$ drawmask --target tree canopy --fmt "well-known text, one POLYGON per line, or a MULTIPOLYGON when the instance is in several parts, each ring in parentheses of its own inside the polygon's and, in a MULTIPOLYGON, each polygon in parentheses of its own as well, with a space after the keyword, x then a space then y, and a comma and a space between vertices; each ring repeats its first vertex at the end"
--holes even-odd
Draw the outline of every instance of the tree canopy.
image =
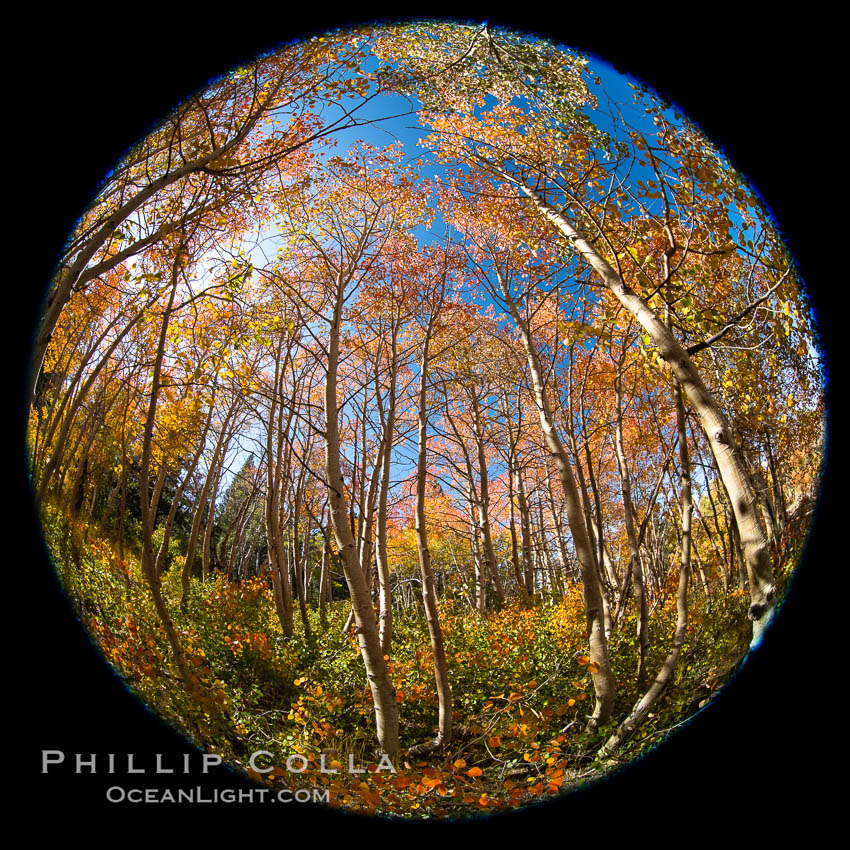
MULTIPOLYGON (((513 807, 576 785, 588 752, 600 772, 648 745, 647 712, 674 722, 706 703, 768 629, 805 535, 820 476, 824 411, 822 363, 811 307, 793 258, 754 189, 692 122, 641 84, 631 84, 628 101, 610 99, 608 71, 576 51, 496 26, 422 21, 333 32, 287 46, 218 78, 175 110, 116 164, 68 238, 40 318, 31 372, 28 444, 34 492, 64 582, 105 655, 164 716, 260 779, 246 755, 270 740, 319 764, 356 751, 359 764, 389 757, 397 773, 329 782, 334 806, 400 814, 513 807), (352 731, 362 717, 371 718, 367 737, 352 731)), ((294 781, 282 770, 270 782, 294 781)))

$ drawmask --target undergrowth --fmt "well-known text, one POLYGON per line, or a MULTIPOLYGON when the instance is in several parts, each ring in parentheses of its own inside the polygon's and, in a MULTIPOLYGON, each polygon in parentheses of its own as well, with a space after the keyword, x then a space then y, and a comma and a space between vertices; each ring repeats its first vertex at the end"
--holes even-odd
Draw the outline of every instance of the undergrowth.
MULTIPOLYGON (((283 638, 270 589, 263 578, 235 584, 219 575, 204 583, 193 579, 185 612, 180 609, 179 569, 172 568, 163 575, 163 592, 193 674, 194 692, 190 695, 181 684, 136 558, 119 559, 112 543, 52 507, 45 508, 44 531, 70 600, 105 659, 138 697, 205 751, 218 753, 230 764, 267 786, 328 788, 330 805, 364 813, 432 817, 461 817, 514 808, 593 780, 612 766, 595 763, 594 754, 641 695, 636 683, 637 654, 634 615, 629 613, 610 639, 611 661, 618 688, 613 720, 592 733, 585 730, 593 699, 580 588, 572 587, 560 601, 527 609, 515 603, 482 618, 450 600, 441 602, 440 613, 449 664, 456 736, 450 746, 422 758, 409 752, 435 735, 438 709, 427 627, 419 609, 396 612, 389 669, 397 694, 402 754, 391 771, 377 753, 371 696, 353 632, 342 632, 349 609, 344 601, 329 606, 327 629, 310 609, 311 636, 306 637, 300 622, 292 639, 283 638), (257 767, 275 766, 270 774, 251 770, 251 755, 261 750, 273 755, 255 761, 257 767)), ((741 588, 715 595, 708 606, 702 593, 692 586, 687 638, 673 682, 617 756, 621 762, 642 754, 714 697, 745 655, 750 634, 746 595, 741 588)), ((676 621, 674 587, 652 613, 648 669, 652 678, 665 658, 676 621)))

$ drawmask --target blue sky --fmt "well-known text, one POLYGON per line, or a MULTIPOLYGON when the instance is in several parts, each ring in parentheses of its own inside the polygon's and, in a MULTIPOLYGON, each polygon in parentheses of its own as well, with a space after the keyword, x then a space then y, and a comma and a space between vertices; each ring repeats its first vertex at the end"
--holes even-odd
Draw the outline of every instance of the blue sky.
MULTIPOLYGON (((382 147, 399 142, 403 145, 406 161, 424 159, 423 172, 424 177, 440 179, 446 168, 435 162, 428 148, 418 144, 430 131, 419 124, 414 109, 418 105, 399 95, 384 94, 359 107, 355 112, 358 122, 373 122, 335 132, 332 137, 333 143, 323 150, 322 156, 344 156, 348 150, 362 140, 375 147, 382 147)), ((637 127, 650 133, 656 128, 641 109, 630 107, 634 94, 630 79, 620 74, 610 64, 590 56, 588 64, 591 80, 598 77, 601 84, 591 83, 591 88, 603 108, 609 96, 628 112, 629 120, 637 127)), ((415 458, 415 446, 408 446, 402 450, 393 466, 393 479, 398 480, 409 475, 415 458)), ((444 223, 438 215, 434 225, 429 232, 422 228, 417 229, 417 236, 423 244, 441 237, 444 232, 444 223)), ((233 450, 228 465, 232 474, 239 470, 250 448, 246 447, 233 450)), ((325 121, 331 123, 342 115, 340 108, 332 104, 326 108, 325 121)), ((593 115, 603 130, 613 129, 603 109, 593 115)), ((263 265, 262 257, 255 254, 254 265, 263 265)), ((480 301, 485 304, 492 303, 483 293, 480 301)), ((490 474, 494 479, 501 470, 494 468, 490 474)), ((271 256, 270 246, 266 246, 266 255, 271 256)), ((652 175, 648 170, 645 179, 651 179, 652 175)), ((345 102, 346 109, 351 107, 351 102, 345 102)), ((219 491, 224 494, 226 485, 219 491)))
MULTIPOLYGON (((424 158, 423 175, 429 178, 439 177, 444 168, 435 162, 426 148, 418 143, 429 131, 419 125, 415 114, 410 113, 413 105, 405 98, 394 95, 383 95, 367 103, 356 111, 357 121, 370 123, 333 133, 334 144, 327 149, 326 155, 344 156, 355 143, 362 140, 375 147, 381 147, 398 142, 402 144, 408 161, 424 158)), ((599 109, 594 112, 594 119, 600 128, 607 131, 614 129, 614 125, 607 116, 606 107, 609 99, 620 107, 633 128, 650 135, 656 130, 651 117, 644 112, 643 108, 634 104, 635 86, 638 81, 619 73, 610 64, 595 56, 589 56, 588 64, 591 91, 598 97, 599 109)), ((422 243, 441 238, 444 232, 443 222, 438 218, 430 232, 421 229, 416 233, 422 243)), ((630 179, 654 180, 654 175, 649 167, 635 166, 630 179)), ((340 115, 339 108, 332 105, 327 108, 325 117, 328 124, 340 115)), ((398 463, 394 469, 394 478, 400 478, 409 473, 409 467, 398 463)), ((674 106, 664 113, 673 122, 678 121, 674 106)), ((242 465, 238 456, 231 467, 234 471, 242 465)), ((403 453, 410 454, 409 448, 403 453)))

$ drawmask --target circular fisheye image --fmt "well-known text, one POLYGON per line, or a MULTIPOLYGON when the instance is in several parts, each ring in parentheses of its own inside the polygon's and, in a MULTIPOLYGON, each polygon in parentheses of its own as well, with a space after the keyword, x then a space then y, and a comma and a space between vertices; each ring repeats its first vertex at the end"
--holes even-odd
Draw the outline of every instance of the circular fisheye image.
POLYGON ((824 452, 824 369, 814 317, 797 265, 755 189, 689 117, 599 59, 543 38, 483 23, 425 21, 366 24, 297 41, 227 72, 184 101, 115 163, 70 233, 41 309, 29 372, 27 443, 32 489, 46 544, 66 594, 101 655, 137 698, 194 744, 271 792, 353 813, 408 820, 459 820, 516 811, 595 783, 655 748, 717 698, 770 633, 801 555, 817 499, 824 452))

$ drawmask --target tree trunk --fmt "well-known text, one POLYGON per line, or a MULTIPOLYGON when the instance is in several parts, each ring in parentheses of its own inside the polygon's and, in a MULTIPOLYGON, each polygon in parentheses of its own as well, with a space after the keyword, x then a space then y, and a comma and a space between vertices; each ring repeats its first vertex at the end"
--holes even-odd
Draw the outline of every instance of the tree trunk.
POLYGON ((615 695, 615 684, 610 664, 604 619, 603 604, 595 555, 589 537, 584 515, 576 485, 566 452, 556 431, 544 383, 542 367, 529 330, 498 271, 502 294, 522 338, 528 360, 536 405, 538 409, 541 429, 546 447, 550 453, 558 471, 564 493, 567 517, 581 571, 590 658, 593 667, 592 676, 596 700, 589 726, 592 730, 606 721, 612 712, 615 695))
POLYGON ((390 385, 388 392, 386 420, 383 424, 383 437, 385 449, 382 459, 381 479, 378 497, 376 524, 376 565, 379 587, 379 615, 380 619, 379 634, 383 655, 389 655, 392 641, 392 605, 391 582, 388 554, 388 523, 387 511, 393 437, 395 426, 397 364, 397 329, 394 323, 391 340, 390 385))
POLYGON ((677 594, 677 623, 668 655, 651 687, 637 703, 628 716, 600 750, 597 757, 603 759, 610 757, 622 744, 639 724, 671 679, 686 636, 688 612, 687 592, 690 568, 691 548, 691 519, 692 511, 690 466, 685 425, 685 416, 681 385, 675 380, 675 390, 680 453, 680 492, 682 529, 680 570, 677 594))
POLYGON ((492 538, 489 517, 489 480, 486 457, 484 447, 483 427, 481 421, 480 407, 476 393, 473 388, 472 396, 480 485, 480 497, 478 503, 479 526, 481 531, 484 558, 488 572, 491 578, 496 602, 496 610, 503 608, 505 603, 504 591, 498 570, 492 538))
POLYGON ((428 375, 430 338, 434 316, 432 315, 426 334, 420 366, 420 383, 418 405, 418 450, 416 492, 416 536, 418 557, 422 582, 423 601, 432 650, 438 701, 438 734, 432 745, 438 747, 447 745, 452 740, 452 697, 448 676, 447 661, 437 605, 433 572, 427 540, 425 503, 427 464, 427 419, 426 394, 428 375))
MULTIPOLYGON (((229 440, 230 419, 236 409, 234 404, 228 412, 215 446, 210 464, 198 501, 190 532, 186 555, 181 573, 181 595, 180 604, 181 610, 185 610, 187 603, 190 585, 190 577, 196 554, 200 529, 205 510, 210 514, 213 510, 213 505, 207 505, 210 490, 218 476, 218 466, 224 446, 229 440)), ((207 538, 205 528, 204 540, 207 538)))
POLYGON ((348 508, 340 465, 340 444, 338 422, 337 377, 341 316, 345 282, 343 272, 338 272, 336 280, 336 297, 329 335, 325 395, 325 463, 330 519, 352 602, 358 640, 374 702, 377 735, 381 748, 394 761, 399 751, 398 728, 398 716, 394 690, 381 649, 376 620, 368 585, 358 562, 356 542, 349 523, 348 508))
POLYGON ((643 571, 637 535, 634 510, 631 495, 631 483, 623 440, 622 358, 619 363, 614 385, 616 402, 615 449, 623 499, 623 510, 630 557, 630 567, 637 611, 638 660, 637 675, 638 687, 644 687, 646 676, 646 661, 649 649, 647 604, 643 578, 643 571))
POLYGON ((160 383, 161 370, 170 315, 173 308, 178 276, 183 255, 183 243, 181 242, 176 252, 173 264, 170 296, 163 318, 154 365, 150 398, 143 433, 139 480, 142 534, 141 569, 151 592, 155 610, 171 647, 174 660, 185 689, 191 693, 195 688, 177 632, 174 626, 162 594, 160 579, 155 570, 155 558, 152 541, 153 531, 153 518, 149 493, 149 472, 152 449, 152 440, 160 383))
POLYGON ((156 556, 155 571, 157 575, 161 575, 178 507, 186 486, 194 473, 203 451, 210 426, 214 407, 214 399, 212 399, 203 431, 196 450, 189 464, 184 477, 175 494, 166 520, 162 542, 156 556))
POLYGON ((324 541, 322 549, 321 568, 319 590, 319 612, 320 622, 323 629, 327 630, 328 626, 327 611, 327 601, 329 593, 329 578, 330 547, 327 541, 324 541))
POLYGON ((733 441, 730 426, 687 353, 670 331, 643 299, 623 281, 612 267, 573 226, 567 218, 549 205, 534 189, 502 172, 504 176, 519 187, 532 201, 537 210, 559 231, 599 275, 605 285, 631 315, 635 317, 653 341, 661 358, 667 363, 689 399, 710 445, 731 501, 745 559, 750 586, 751 603, 748 614, 753 623, 753 644, 758 643, 775 607, 776 595, 768 545, 760 523, 754 494, 739 453, 733 441))
POLYGON ((535 588, 531 549, 531 533, 530 510, 522 476, 519 470, 515 470, 515 477, 517 500, 517 504, 520 514, 521 544, 524 579, 524 590, 530 604, 533 604, 535 588))

